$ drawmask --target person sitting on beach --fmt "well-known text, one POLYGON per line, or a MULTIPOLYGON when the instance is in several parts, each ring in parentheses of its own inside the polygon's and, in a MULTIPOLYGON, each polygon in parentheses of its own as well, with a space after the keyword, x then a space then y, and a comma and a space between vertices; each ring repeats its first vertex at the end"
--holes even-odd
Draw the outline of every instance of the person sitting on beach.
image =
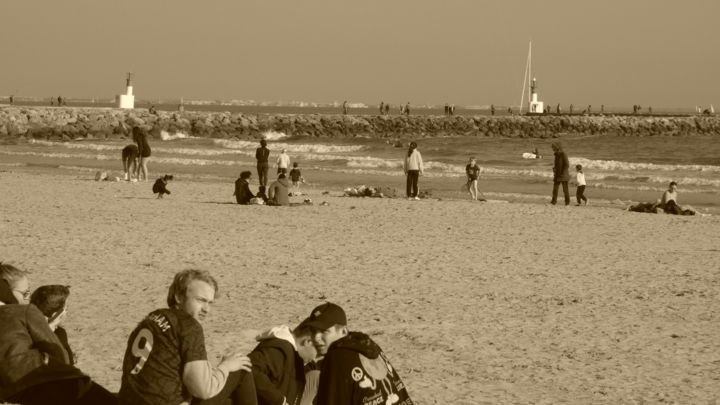
POLYGON ((681 215, 695 215, 695 211, 691 209, 683 209, 678 203, 678 187, 677 182, 673 181, 669 183, 668 189, 663 194, 660 201, 657 205, 657 208, 661 208, 664 212, 668 214, 681 215))
POLYGON ((157 198, 159 199, 163 198, 164 194, 172 194, 167 188, 168 183, 173 180, 174 176, 166 174, 162 178, 158 178, 153 185, 153 193, 158 194, 157 198))
POLYGON ((279 206, 290 206, 289 197, 289 184, 284 173, 280 173, 277 180, 270 185, 268 191, 268 205, 279 206))
POLYGON ((280 154, 276 160, 277 174, 285 174, 289 171, 288 170, 290 163, 290 159, 286 152, 286 149, 282 149, 280 154))
POLYGON ((67 315, 67 299, 70 293, 69 287, 61 285, 44 285, 36 289, 32 294, 30 298, 30 303, 36 306, 48 320, 49 325, 66 351, 71 364, 76 364, 76 358, 69 344, 67 332, 61 325, 62 321, 67 315))
POLYGON ((259 186, 257 194, 255 196, 256 199, 260 199, 262 200, 264 204, 268 204, 268 197, 266 193, 266 186, 262 185, 260 186, 259 186))
POLYGON ((168 290, 167 307, 152 311, 141 321, 129 336, 123 362, 121 386, 118 396, 120 404, 135 405, 157 405, 189 403, 193 398, 203 400, 200 404, 216 404, 233 403, 256 404, 256 393, 251 371, 251 360, 237 350, 224 355, 218 366, 213 366, 208 359, 201 322, 206 318, 218 292, 217 281, 206 271, 187 269, 176 274, 168 290))
POLYGON ((304 182, 298 162, 293 162, 293 169, 290 171, 289 176, 292 182, 293 189, 293 193, 299 193, 300 184, 304 182))
POLYGON ((124 180, 128 181, 132 179, 132 178, 136 178, 138 166, 139 151, 137 146, 133 144, 124 147, 121 154, 124 172, 124 180))
POLYGON ((468 164, 466 166, 467 184, 467 188, 471 198, 471 200, 478 200, 478 181, 480 169, 477 165, 475 157, 471 157, 468 164))
POLYGON ((409 405, 413 403, 404 385, 397 372, 390 364, 379 345, 364 333, 348 331, 346 315, 343 309, 338 305, 328 302, 313 309, 310 316, 300 324, 311 327, 314 331, 314 341, 319 355, 323 355, 318 389, 315 401, 315 405, 361 405, 366 403, 366 398, 374 398, 378 404, 404 404, 409 405))
POLYGON ((305 385, 305 375, 304 366, 316 358, 318 352, 313 343, 312 329, 305 325, 301 324, 292 330, 284 325, 272 328, 256 337, 258 344, 248 356, 252 362, 252 369, 259 405, 292 404, 299 404, 305 385))
POLYGON ((0 402, 8 402, 18 404, 49 404, 70 405, 113 404, 117 403, 115 396, 93 381, 78 369, 71 365, 68 356, 44 315, 35 305, 28 305, 29 294, 27 273, 9 264, 0 264, 0 276, 12 292, 12 299, 4 305, 0 306, 0 371, 0 402))
POLYGON ((250 200, 255 197, 251 191, 249 187, 249 180, 251 177, 251 171, 243 171, 238 178, 235 183, 235 192, 234 194, 236 198, 237 204, 241 204, 245 205, 249 204, 250 200))

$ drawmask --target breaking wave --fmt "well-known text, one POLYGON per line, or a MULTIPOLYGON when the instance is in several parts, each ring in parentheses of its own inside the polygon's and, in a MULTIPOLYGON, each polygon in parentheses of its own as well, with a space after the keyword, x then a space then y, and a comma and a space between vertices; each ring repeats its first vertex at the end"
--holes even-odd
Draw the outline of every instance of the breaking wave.
POLYGON ((569 159, 572 166, 580 164, 585 168, 590 168, 598 170, 620 170, 631 171, 636 170, 659 171, 686 171, 715 172, 720 173, 720 166, 706 165, 668 165, 648 163, 642 163, 626 162, 610 160, 593 160, 580 157, 571 157, 569 159))
MULTIPOLYGON (((299 144, 277 143, 273 143, 273 150, 285 149, 290 153, 338 153, 357 152, 366 148, 360 145, 339 145, 317 144, 299 144)), ((212 142, 218 146, 230 149, 244 149, 251 150, 254 157, 254 152, 259 145, 256 141, 227 140, 223 139, 217 139, 212 142)))

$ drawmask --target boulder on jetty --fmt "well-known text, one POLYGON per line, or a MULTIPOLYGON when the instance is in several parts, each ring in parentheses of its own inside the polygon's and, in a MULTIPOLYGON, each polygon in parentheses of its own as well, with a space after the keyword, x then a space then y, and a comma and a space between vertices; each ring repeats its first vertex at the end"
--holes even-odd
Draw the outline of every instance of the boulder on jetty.
POLYGON ((696 134, 703 135, 720 135, 720 117, 711 115, 675 116, 617 116, 613 115, 581 116, 548 115, 532 116, 413 116, 360 115, 283 114, 248 114, 224 112, 193 111, 177 112, 158 111, 155 115, 144 109, 130 110, 107 108, 42 107, 0 106, 0 137, 21 137, 58 140, 124 138, 130 137, 132 126, 140 126, 146 129, 152 138, 160 138, 162 133, 201 137, 259 139, 267 131, 281 132, 291 136, 324 137, 330 138, 363 136, 386 139, 396 146, 403 146, 396 139, 409 136, 415 138, 460 135, 490 137, 548 138, 568 135, 679 136, 696 134))

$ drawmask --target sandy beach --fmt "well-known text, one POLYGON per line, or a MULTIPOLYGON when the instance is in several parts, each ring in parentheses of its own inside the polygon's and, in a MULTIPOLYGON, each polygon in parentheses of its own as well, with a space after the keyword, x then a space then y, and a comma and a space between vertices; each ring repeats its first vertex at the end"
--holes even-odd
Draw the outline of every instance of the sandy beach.
POLYGON ((295 325, 316 305, 328 300, 344 306, 352 329, 367 332, 384 348, 417 404, 631 404, 654 403, 705 404, 720 400, 720 216, 685 217, 632 213, 611 207, 568 207, 518 203, 357 198, 341 197, 342 189, 307 189, 315 205, 284 208, 233 205, 232 183, 180 181, 169 184, 172 195, 157 201, 150 191, 152 183, 94 182, 90 174, 56 174, 44 169, 2 167, 0 174, 0 259, 31 271, 31 288, 44 284, 69 284, 72 290, 66 324, 81 369, 112 391, 119 389, 122 359, 129 333, 146 313, 165 304, 166 290, 175 272, 192 267, 211 270, 221 284, 217 300, 204 327, 210 357, 215 358, 230 346, 251 350, 255 333, 280 323, 295 325))

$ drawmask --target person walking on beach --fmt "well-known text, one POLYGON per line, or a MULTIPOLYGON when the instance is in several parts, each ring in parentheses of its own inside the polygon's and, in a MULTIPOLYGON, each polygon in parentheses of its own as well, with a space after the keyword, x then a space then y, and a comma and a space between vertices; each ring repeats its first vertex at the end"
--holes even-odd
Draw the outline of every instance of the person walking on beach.
POLYGON ((466 166, 467 184, 467 188, 471 198, 471 200, 478 200, 478 181, 480 170, 479 166, 477 166, 476 159, 475 157, 471 157, 468 164, 466 166))
POLYGON ((167 307, 152 311, 140 321, 129 337, 122 367, 121 387, 118 395, 119 403, 125 405, 156 405, 192 403, 211 404, 224 404, 228 402, 235 404, 257 404, 255 387, 251 372, 251 360, 237 349, 225 354, 217 366, 213 366, 208 359, 202 325, 218 292, 218 282, 206 271, 189 269, 176 273, 167 293, 167 307))
POLYGON ((576 179, 577 187, 576 194, 577 206, 580 206, 582 201, 587 206, 588 200, 584 195, 584 191, 586 187, 586 182, 584 174, 582 165, 578 164, 576 167, 576 179))
POLYGON ((132 128, 133 136, 133 140, 137 143, 140 159, 137 174, 138 180, 148 181, 148 172, 147 163, 150 159, 151 155, 151 149, 147 139, 147 134, 141 127, 136 126, 132 128))
POLYGON ((276 160, 277 174, 287 174, 289 167, 290 163, 290 159, 286 152, 286 149, 282 149, 280 154, 276 160))
POLYGON ((554 174, 553 179, 553 187, 551 204, 555 205, 557 202, 557 197, 560 185, 562 185, 565 203, 566 206, 570 204, 570 200, 568 184, 570 178, 569 171, 569 161, 567 156, 562 147, 562 144, 558 141, 551 143, 551 146, 555 155, 553 171, 554 174))
POLYGON ((260 142, 260 147, 256 149, 257 171, 258 172, 259 184, 261 186, 266 186, 268 178, 269 165, 268 161, 270 153, 269 149, 267 147, 267 141, 263 138, 260 142))
POLYGON ((418 191, 418 183, 419 177, 423 172, 423 163, 421 154, 417 149, 417 145, 415 141, 411 142, 406 156, 405 157, 403 166, 404 172, 407 177, 406 186, 406 193, 408 200, 413 200, 411 199, 419 200, 418 191))

